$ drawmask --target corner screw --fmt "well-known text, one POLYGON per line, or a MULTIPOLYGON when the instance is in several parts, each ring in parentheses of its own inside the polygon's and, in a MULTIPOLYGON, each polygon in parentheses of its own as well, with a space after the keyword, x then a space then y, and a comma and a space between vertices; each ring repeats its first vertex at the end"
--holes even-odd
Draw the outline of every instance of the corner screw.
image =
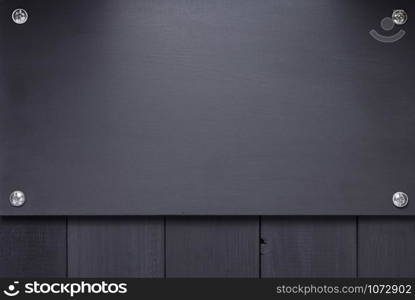
POLYGON ((394 205, 399 208, 402 208, 408 205, 409 199, 407 194, 402 192, 397 192, 393 195, 392 200, 394 205))
POLYGON ((21 191, 15 191, 11 193, 9 200, 10 200, 10 204, 14 207, 19 207, 23 206, 26 200, 25 197, 24 193, 21 191))
POLYGON ((21 8, 17 8, 19 9, 15 9, 12 14, 12 18, 15 23, 21 25, 19 24, 24 24, 28 19, 28 15, 27 11, 21 8))
POLYGON ((408 19, 408 15, 407 14, 403 9, 395 9, 392 14, 392 18, 393 22, 397 25, 402 25, 406 23, 408 19))

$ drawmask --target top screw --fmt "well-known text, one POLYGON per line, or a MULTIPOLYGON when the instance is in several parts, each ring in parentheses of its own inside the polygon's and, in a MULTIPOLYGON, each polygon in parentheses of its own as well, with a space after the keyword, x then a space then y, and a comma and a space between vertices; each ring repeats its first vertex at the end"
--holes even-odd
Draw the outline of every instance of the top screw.
POLYGON ((406 23, 408 19, 408 16, 406 12, 402 9, 397 9, 393 11, 392 18, 393 22, 397 25, 402 25, 406 23))
POLYGON ((20 8, 13 10, 12 17, 13 21, 17 24, 24 24, 28 19, 28 15, 27 11, 21 8, 20 8))

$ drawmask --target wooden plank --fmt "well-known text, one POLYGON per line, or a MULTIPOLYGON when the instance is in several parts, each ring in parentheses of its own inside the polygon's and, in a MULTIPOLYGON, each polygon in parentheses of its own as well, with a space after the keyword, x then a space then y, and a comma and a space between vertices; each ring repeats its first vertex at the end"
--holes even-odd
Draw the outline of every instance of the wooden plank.
POLYGON ((298 217, 294 218, 280 217, 264 217, 261 222, 261 273, 262 277, 354 277, 356 274, 356 219, 353 217, 298 217))
POLYGON ((358 268, 360 277, 415 277, 415 217, 359 217, 358 227, 359 231, 358 247, 359 261, 358 268))
POLYGON ((53 217, 44 218, 20 217, 0 217, 0 277, 66 277, 66 217, 61 217, 57 218, 53 217))
POLYGON ((70 217, 68 225, 68 268, 70 277, 163 277, 164 273, 164 219, 148 217, 70 217))
POLYGON ((259 277, 259 217, 182 217, 180 218, 172 217, 166 219, 166 277, 259 277))

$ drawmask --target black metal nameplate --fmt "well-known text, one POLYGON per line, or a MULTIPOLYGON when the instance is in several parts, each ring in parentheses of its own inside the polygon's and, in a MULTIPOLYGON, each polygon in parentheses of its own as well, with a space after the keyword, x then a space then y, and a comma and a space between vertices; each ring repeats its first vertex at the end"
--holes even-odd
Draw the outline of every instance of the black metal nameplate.
POLYGON ((0 5, 0 215, 203 215, 207 214, 236 215, 413 215, 415 211, 415 1, 324 0, 39 0, 1 0, 0 5), (409 18, 403 26, 379 22, 398 8, 405 9, 409 18), (399 191, 409 194, 409 204, 404 208, 394 207, 391 195, 399 191), (9 197, 14 190, 24 192, 25 204, 19 207, 12 206, 9 197), (18 8, 24 9, 28 15, 25 24, 15 24, 11 13, 18 8), (370 29, 376 30, 379 35, 369 34, 370 29), (386 43, 376 39, 389 38, 386 43))

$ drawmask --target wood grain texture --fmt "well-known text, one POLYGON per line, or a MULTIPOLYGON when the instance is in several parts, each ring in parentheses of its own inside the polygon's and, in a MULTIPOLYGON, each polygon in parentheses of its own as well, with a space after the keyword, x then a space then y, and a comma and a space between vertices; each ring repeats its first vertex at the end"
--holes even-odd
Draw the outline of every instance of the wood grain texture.
POLYGON ((172 217, 166 219, 166 277, 259 277, 259 217, 184 217, 178 218, 172 217))
POLYGON ((264 217, 261 222, 261 277, 354 277, 356 274, 356 219, 353 217, 339 217, 335 218, 329 217, 298 217, 294 218, 280 217, 264 217))
POLYGON ((61 217, 57 218, 53 217, 33 218, 11 217, 2 217, 0 220, 0 277, 66 277, 66 217, 61 217))
POLYGON ((68 225, 68 268, 70 277, 164 277, 164 218, 136 217, 70 217, 68 225))
POLYGON ((360 277, 415 277, 415 217, 359 217, 358 221, 359 234, 358 245, 359 263, 358 268, 360 277))

